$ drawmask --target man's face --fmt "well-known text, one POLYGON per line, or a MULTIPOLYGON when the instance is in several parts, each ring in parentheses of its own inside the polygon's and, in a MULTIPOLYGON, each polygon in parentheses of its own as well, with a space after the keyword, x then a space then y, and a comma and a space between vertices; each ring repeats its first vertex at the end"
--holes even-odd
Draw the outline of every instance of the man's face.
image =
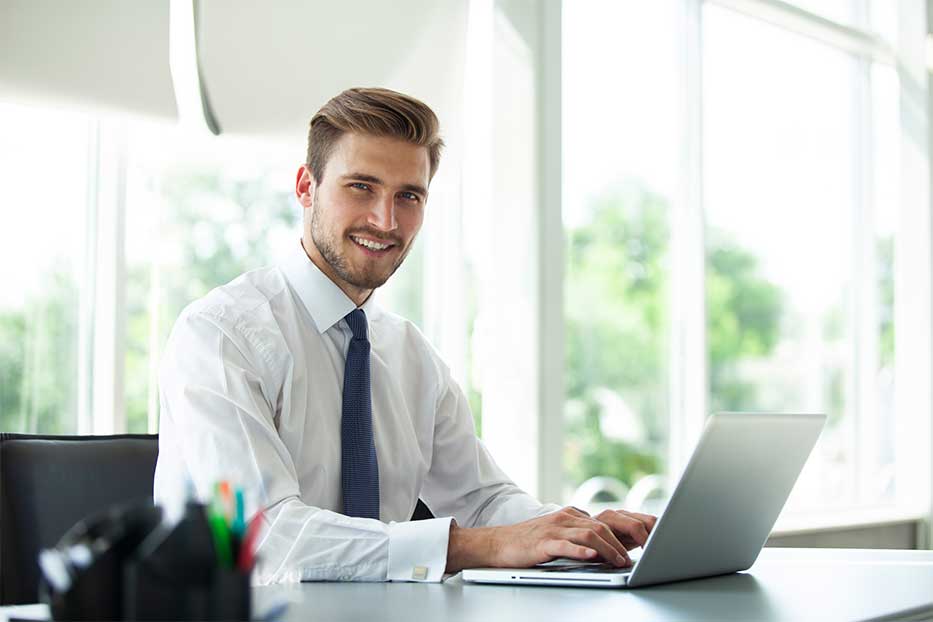
POLYGON ((392 138, 346 133, 337 143, 326 165, 320 185, 316 185, 310 171, 303 167, 299 172, 296 190, 301 204, 311 211, 311 217, 305 219, 304 246, 310 257, 352 299, 359 305, 374 288, 381 286, 397 269, 407 255, 421 226, 429 181, 428 149, 392 138))

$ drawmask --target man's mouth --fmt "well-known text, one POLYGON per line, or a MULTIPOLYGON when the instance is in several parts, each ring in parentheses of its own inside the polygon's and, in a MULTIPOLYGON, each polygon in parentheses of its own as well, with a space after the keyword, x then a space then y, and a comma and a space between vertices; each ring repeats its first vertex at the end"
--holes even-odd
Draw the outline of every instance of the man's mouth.
POLYGON ((392 243, 382 242, 356 235, 349 235, 350 239, 359 246, 373 254, 380 255, 385 253, 396 246, 392 243))

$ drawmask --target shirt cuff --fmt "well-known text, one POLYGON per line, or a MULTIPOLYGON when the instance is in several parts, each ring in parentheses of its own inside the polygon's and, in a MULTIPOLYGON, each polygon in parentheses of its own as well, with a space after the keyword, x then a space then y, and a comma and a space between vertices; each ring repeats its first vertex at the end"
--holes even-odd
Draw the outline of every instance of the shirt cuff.
POLYGON ((388 531, 389 538, 387 580, 396 581, 440 582, 446 569, 448 542, 452 517, 414 521, 390 523, 388 531))

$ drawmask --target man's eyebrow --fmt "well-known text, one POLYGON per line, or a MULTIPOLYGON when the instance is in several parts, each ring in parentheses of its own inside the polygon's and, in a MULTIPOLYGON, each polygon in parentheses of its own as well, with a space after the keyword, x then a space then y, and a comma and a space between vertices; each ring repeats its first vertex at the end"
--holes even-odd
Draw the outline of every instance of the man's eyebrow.
POLYGON ((347 180, 352 179, 371 183, 379 185, 383 185, 385 183, 381 179, 372 175, 361 173, 347 173, 349 174, 341 175, 341 179, 347 180))
MULTIPOLYGON (((341 176, 341 180, 355 180, 380 185, 385 185, 385 182, 381 179, 375 176, 363 173, 350 173, 341 176)), ((404 184, 400 187, 404 191, 412 192, 423 196, 427 196, 427 189, 421 185, 415 184, 404 184)))

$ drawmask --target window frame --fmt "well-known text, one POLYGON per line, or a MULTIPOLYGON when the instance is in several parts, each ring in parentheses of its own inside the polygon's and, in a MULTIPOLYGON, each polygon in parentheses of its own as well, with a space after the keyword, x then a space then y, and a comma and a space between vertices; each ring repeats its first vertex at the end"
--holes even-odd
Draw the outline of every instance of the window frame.
MULTIPOLYGON (((929 188, 930 166, 927 125, 916 120, 918 106, 922 106, 924 121, 930 118, 923 51, 927 36, 925 7, 919 1, 903 0, 899 3, 899 40, 894 48, 868 28, 869 0, 853 2, 858 28, 842 24, 779 0, 680 0, 681 120, 685 140, 681 192, 672 209, 671 396, 668 480, 674 484, 701 432, 707 415, 708 379, 706 344, 705 258, 703 188, 702 10, 708 2, 819 41, 854 56, 857 63, 854 97, 857 114, 856 140, 861 149, 856 166, 861 178, 852 210, 853 240, 859 247, 855 281, 862 283, 874 273, 864 265, 874 256, 865 251, 872 242, 871 73, 873 62, 895 67, 900 79, 901 153, 908 158, 900 181, 901 195, 895 267, 896 363, 898 378, 896 453, 898 464, 898 497, 891 516, 913 518, 930 515, 933 481, 930 475, 930 450, 933 445, 930 421, 931 335, 931 240, 929 222, 929 188), (913 264, 910 276, 905 274, 905 266, 913 264)), ((853 365, 857 376, 865 377, 874 362, 871 353, 877 349, 873 308, 853 318, 857 327, 853 365)), ((872 428, 865 419, 866 390, 849 389, 855 404, 853 425, 862 429, 856 440, 855 467, 859 485, 864 476, 865 431, 872 428)), ((554 168, 542 168, 540 184, 542 200, 542 228, 559 208, 560 187, 554 188, 554 168)), ((542 403, 540 438, 561 438, 563 415, 557 416, 542 403)), ((543 387, 564 387, 564 370, 544 365, 539 379, 543 387)), ((542 126, 542 145, 559 145, 561 130, 559 119, 542 126)), ((542 83, 559 83, 561 68, 559 62, 541 63, 542 83)), ((853 310, 873 300, 876 292, 863 284, 856 288, 853 310)), ((541 296, 539 316, 543 318, 554 299, 541 296)), ((541 335, 544 341, 561 338, 563 326, 541 335)), ((561 45, 546 38, 542 58, 561 45)), ((538 455, 553 455, 553 447, 541 440, 538 455)), ((541 96, 540 111, 553 105, 541 96)), ((545 467, 541 467, 539 481, 546 482, 545 467)), ((561 3, 544 3, 559 12, 561 3)))

